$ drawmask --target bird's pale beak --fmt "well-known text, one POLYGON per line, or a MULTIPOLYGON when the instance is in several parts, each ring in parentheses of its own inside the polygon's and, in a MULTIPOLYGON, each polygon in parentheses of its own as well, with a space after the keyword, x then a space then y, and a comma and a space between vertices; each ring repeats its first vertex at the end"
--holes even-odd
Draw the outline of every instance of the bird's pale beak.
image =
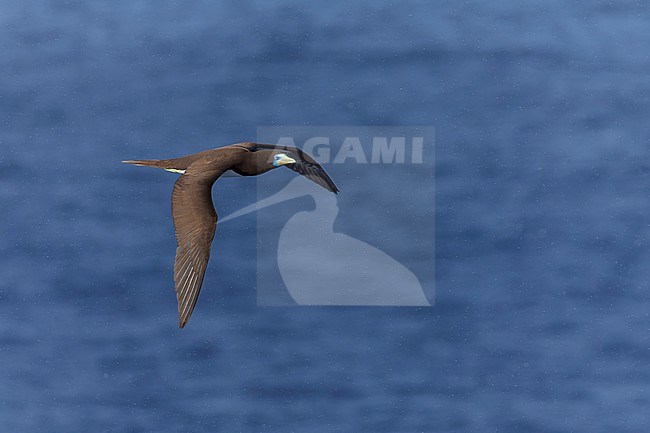
POLYGON ((278 167, 279 166, 284 165, 295 163, 297 161, 292 158, 285 155, 282 155, 280 159, 277 162, 278 167))

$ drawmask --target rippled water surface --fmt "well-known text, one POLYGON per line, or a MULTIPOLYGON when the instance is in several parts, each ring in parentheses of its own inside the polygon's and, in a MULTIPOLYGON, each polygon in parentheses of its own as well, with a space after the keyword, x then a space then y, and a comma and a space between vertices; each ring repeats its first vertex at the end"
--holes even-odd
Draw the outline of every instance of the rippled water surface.
MULTIPOLYGON (((3 232, 0 242, 0 430, 8 432, 213 432, 217 431, 402 432, 644 432, 649 426, 650 353, 648 196, 650 181, 648 114, 650 107, 650 10, 641 2, 416 2, 369 1, 328 3, 268 2, 0 1, 0 222, 3 232), (254 216, 220 226, 200 303, 187 329, 177 330, 171 270, 175 244, 168 202, 174 175, 120 165, 120 159, 180 155, 255 137, 259 125, 434 125, 436 129, 436 291, 434 308, 257 308, 254 216)), ((255 199, 255 181, 225 180, 214 188, 222 216, 255 199)), ((361 175, 340 189, 338 231, 355 228, 352 197, 370 187, 371 178, 361 175)), ((412 188, 412 181, 396 177, 386 195, 412 188)))

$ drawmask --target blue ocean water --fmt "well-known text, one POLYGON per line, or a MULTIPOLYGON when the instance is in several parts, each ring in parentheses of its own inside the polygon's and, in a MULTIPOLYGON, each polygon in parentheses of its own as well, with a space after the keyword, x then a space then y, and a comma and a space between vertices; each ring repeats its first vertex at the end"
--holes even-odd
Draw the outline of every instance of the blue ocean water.
MULTIPOLYGON (((9 432, 350 431, 395 432, 643 432, 648 430, 650 331, 648 280, 650 232, 646 213, 650 180, 647 115, 650 110, 650 11, 647 4, 629 1, 418 2, 362 1, 321 5, 284 0, 275 2, 1 1, 0 6, 0 223, 2 227, 0 273, 0 430, 9 432), (187 330, 177 331, 171 269, 175 244, 168 202, 174 175, 120 165, 121 159, 174 156, 254 138, 258 125, 434 125, 436 129, 436 291, 434 308, 260 308, 255 305, 255 219, 243 219, 219 229, 214 248, 220 260, 211 262, 200 302, 187 330)), ((255 182, 229 182, 215 186, 223 214, 240 208, 240 197, 255 197, 255 182)), ((360 181, 341 188, 351 194, 369 186, 360 181)), ((356 223, 351 215, 336 222, 341 231, 356 223)))

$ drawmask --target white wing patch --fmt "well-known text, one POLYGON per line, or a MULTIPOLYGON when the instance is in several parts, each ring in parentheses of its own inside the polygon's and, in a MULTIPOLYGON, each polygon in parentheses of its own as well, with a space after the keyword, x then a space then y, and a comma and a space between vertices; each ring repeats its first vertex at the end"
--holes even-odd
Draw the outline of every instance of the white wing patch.
MULTIPOLYGON (((232 170, 227 170, 222 177, 233 178, 244 177, 241 175, 237 174, 233 171, 232 170)), ((164 170, 169 172, 183 174, 187 171, 185 170, 170 168, 164 168, 164 170)))

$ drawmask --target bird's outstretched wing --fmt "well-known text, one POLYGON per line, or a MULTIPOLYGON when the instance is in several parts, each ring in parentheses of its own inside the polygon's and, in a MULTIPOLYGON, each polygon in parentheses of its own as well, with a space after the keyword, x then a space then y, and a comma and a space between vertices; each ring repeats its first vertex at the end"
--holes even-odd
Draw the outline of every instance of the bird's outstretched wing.
POLYGON ((178 303, 179 327, 183 328, 189 319, 195 306, 200 291, 210 254, 210 246, 214 236, 217 219, 211 196, 212 183, 198 177, 193 176, 190 169, 187 173, 179 177, 174 186, 172 194, 172 214, 177 242, 174 270, 175 289, 178 303))
POLYGON ((271 150, 281 150, 297 161, 293 164, 287 164, 286 167, 306 177, 317 184, 336 194, 340 191, 320 164, 313 159, 310 155, 300 149, 295 147, 278 145, 254 143, 249 143, 247 148, 252 151, 257 151, 262 149, 271 150))

